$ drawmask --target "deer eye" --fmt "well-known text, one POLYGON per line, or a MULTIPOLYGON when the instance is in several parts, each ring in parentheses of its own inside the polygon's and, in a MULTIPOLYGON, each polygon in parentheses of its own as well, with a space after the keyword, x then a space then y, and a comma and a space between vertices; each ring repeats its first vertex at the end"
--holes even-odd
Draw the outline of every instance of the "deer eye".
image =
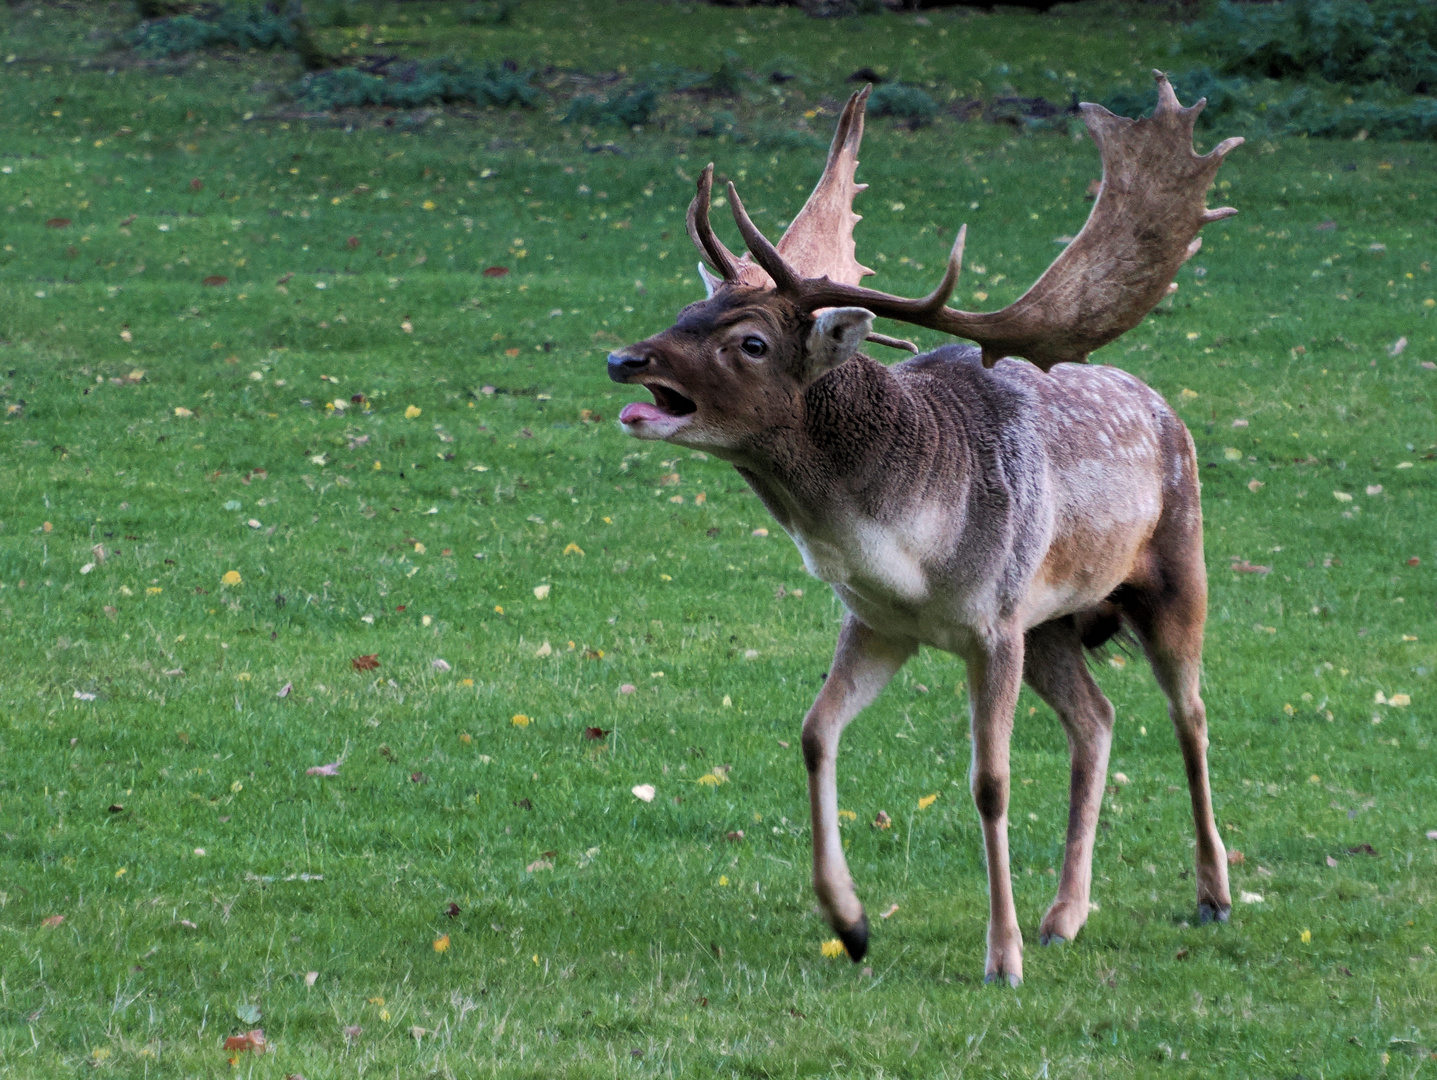
POLYGON ((748 336, 742 340, 740 347, 747 355, 754 357, 760 357, 765 355, 767 351, 767 345, 762 339, 755 336, 748 336))

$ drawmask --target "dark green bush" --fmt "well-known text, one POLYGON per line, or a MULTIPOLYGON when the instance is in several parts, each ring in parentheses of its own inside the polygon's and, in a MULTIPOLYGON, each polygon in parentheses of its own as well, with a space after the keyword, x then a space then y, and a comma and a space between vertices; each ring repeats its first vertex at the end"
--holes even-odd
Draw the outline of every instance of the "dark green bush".
POLYGON ((202 49, 223 46, 266 50, 279 48, 295 49, 304 31, 301 11, 297 3, 291 3, 280 13, 257 7, 226 7, 210 18, 181 15, 155 19, 141 23, 130 35, 131 46, 146 52, 166 56, 202 49))
POLYGON ((412 108, 443 103, 468 103, 486 107, 533 106, 538 100, 538 91, 529 83, 533 72, 514 72, 494 67, 477 67, 450 61, 407 64, 395 70, 387 69, 381 74, 346 68, 318 72, 306 76, 291 88, 291 94, 300 104, 317 109, 372 106, 412 108))
POLYGON ((905 121, 915 128, 932 122, 938 111, 938 104, 930 95, 920 88, 897 83, 885 83, 874 89, 868 101, 867 112, 873 116, 891 116, 905 121))
POLYGON ((1215 59, 1218 69, 1225 74, 1274 79, 1315 79, 1348 84, 1384 83, 1408 93, 1437 90, 1437 4, 1429 0, 1289 0, 1274 4, 1239 4, 1224 0, 1210 16, 1193 26, 1192 41, 1215 59))
POLYGON ((589 95, 578 95, 572 101, 563 122, 586 124, 592 126, 618 125, 628 127, 647 123, 657 106, 657 92, 650 86, 642 84, 606 98, 589 95))

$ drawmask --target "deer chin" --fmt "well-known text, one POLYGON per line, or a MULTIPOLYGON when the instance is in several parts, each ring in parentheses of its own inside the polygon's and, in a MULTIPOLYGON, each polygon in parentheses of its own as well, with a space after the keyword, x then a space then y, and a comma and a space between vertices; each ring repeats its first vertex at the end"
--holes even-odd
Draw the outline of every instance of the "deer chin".
POLYGON ((672 388, 656 383, 644 383, 654 398, 654 403, 634 402, 624 406, 618 418, 626 433, 642 439, 659 440, 670 438, 690 424, 698 408, 693 401, 672 388))

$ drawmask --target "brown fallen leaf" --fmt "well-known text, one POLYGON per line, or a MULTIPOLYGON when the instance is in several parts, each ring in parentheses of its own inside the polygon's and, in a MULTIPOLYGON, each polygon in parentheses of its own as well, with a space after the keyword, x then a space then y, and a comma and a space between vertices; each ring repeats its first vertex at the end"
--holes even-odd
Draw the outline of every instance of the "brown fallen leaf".
POLYGON ((508 267, 498 266, 492 266, 484 269, 482 273, 484 277, 493 278, 501 278, 508 275, 509 271, 508 267))
POLYGON ((1379 853, 1368 843, 1363 843, 1349 847, 1346 852, 1350 855, 1364 855, 1376 857, 1379 853))
POLYGON ((1227 853, 1227 861, 1230 866, 1240 865, 1245 862, 1245 857, 1243 852, 1239 850, 1232 850, 1227 853))
POLYGON ((445 913, 448 917, 453 918, 458 917, 461 913, 461 909, 457 903, 451 902, 446 909, 445 913))
POLYGON ((204 278, 202 283, 206 286, 214 287, 224 285, 228 283, 228 277, 224 275, 209 275, 204 278))
POLYGON ((734 830, 726 833, 726 839, 732 842, 742 842, 745 837, 743 830, 734 830))
POLYGON ((359 1025, 351 1025, 343 1028, 343 1033, 347 1042, 352 1043, 357 1042, 364 1029, 359 1025))
POLYGON ((1243 573, 1258 574, 1264 575, 1271 572, 1271 566, 1256 565, 1251 563, 1246 559, 1232 561, 1230 568, 1233 572, 1243 573))
POLYGON ((584 728, 584 738, 587 740, 600 740, 612 732, 599 727, 592 726, 584 728))
POLYGON ((59 229, 66 228, 72 223, 71 219, 63 217, 54 217, 46 221, 46 226, 50 228, 59 229))
POLYGON ((40 926, 46 928, 53 928, 58 926, 66 920, 64 915, 57 914, 47 917, 41 921, 40 926))
POLYGON ((884 830, 890 829, 892 824, 891 818, 887 815, 885 811, 880 810, 872 824, 873 828, 884 830))
POLYGON ((262 1029, 254 1029, 242 1034, 228 1037, 223 1045, 225 1050, 237 1053, 252 1052, 256 1054, 264 1054, 267 1048, 267 1043, 262 1029))
POLYGON ((352 667, 357 671, 369 671, 377 669, 380 665, 379 659, 377 654, 369 654, 353 658, 351 661, 352 667))

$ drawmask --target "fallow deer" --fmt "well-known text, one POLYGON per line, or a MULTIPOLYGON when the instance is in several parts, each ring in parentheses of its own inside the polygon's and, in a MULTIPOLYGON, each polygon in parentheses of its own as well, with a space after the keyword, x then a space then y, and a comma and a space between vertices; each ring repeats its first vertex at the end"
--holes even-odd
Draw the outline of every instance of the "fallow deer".
POLYGON ((965 231, 959 231, 941 283, 927 298, 907 300, 858 285, 868 270, 855 259, 853 199, 867 88, 847 102, 819 183, 776 247, 752 224, 732 182, 727 197, 749 253, 736 258, 715 235, 709 220, 713 165, 703 172, 688 217, 689 233, 712 271, 700 266, 710 296, 683 309, 674 326, 608 357, 611 378, 647 387, 655 401, 630 403, 619 414, 625 432, 707 452, 731 462, 796 544, 810 573, 829 583, 846 609, 830 673, 802 725, 813 829, 813 882, 821 910, 855 962, 865 956, 870 929, 846 865, 839 833, 835 767, 840 734, 922 644, 957 654, 967 666, 971 718, 971 790, 981 819, 990 892, 985 978, 1021 982, 1023 940, 1014 906, 1008 857, 1009 748, 1016 697, 1024 680, 1055 710, 1068 737, 1071 759, 1069 818, 1058 895, 1038 926, 1043 944, 1073 939, 1088 918, 1094 845, 1115 713, 1089 672, 1084 654, 1126 627, 1139 641, 1165 694, 1185 764, 1196 831, 1196 893, 1201 920, 1227 920, 1231 904, 1224 847, 1213 817, 1206 758, 1207 725, 1198 682, 1207 596, 1197 464, 1190 432, 1159 395, 1122 369, 1082 363, 1090 352, 1133 327, 1172 289, 1175 272, 1199 247, 1199 228, 1237 211, 1206 208, 1205 193, 1235 138, 1198 157, 1191 143, 1202 101, 1183 109, 1164 75, 1155 71, 1159 101, 1151 117, 1135 121, 1090 104, 1081 106, 1104 166, 1101 188, 1084 228, 1026 294, 1002 311, 975 315, 946 306, 960 272, 965 231), (979 347, 947 345, 888 368, 859 351, 866 339, 916 350, 910 343, 872 333, 875 315, 977 341, 979 347))

